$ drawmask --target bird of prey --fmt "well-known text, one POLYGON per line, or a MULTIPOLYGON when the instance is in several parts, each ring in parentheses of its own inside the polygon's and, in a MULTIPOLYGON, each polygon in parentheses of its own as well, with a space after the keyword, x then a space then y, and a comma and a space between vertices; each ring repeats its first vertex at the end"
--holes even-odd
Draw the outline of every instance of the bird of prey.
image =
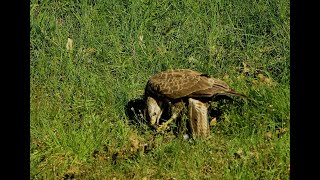
POLYGON ((177 69, 175 70, 168 70, 160 72, 154 75, 149 79, 145 88, 145 94, 147 106, 147 117, 152 125, 159 125, 160 118, 165 108, 169 106, 172 116, 168 121, 158 126, 159 129, 166 128, 166 126, 178 117, 184 107, 188 104, 189 119, 192 130, 195 135, 206 135, 209 131, 207 116, 208 106, 207 102, 217 95, 229 95, 246 97, 243 95, 230 88, 224 81, 210 77, 209 75, 187 69, 177 69))

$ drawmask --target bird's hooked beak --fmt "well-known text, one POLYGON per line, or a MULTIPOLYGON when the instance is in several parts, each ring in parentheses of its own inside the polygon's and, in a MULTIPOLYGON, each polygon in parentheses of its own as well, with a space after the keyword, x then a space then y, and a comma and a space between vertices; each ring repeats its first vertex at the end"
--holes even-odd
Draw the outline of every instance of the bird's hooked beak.
POLYGON ((147 111, 148 117, 151 123, 151 125, 155 125, 156 123, 159 124, 159 121, 162 114, 163 110, 161 106, 162 106, 162 102, 161 101, 157 101, 153 98, 152 97, 148 97, 147 100, 147 111))

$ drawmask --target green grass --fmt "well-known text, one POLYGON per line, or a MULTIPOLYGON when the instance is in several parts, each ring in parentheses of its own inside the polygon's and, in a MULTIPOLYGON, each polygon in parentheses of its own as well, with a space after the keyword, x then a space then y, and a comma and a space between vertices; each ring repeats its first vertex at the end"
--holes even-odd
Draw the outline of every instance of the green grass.
POLYGON ((289 179, 290 165, 290 45, 290 27, 289 0, 239 1, 218 0, 154 1, 145 0, 133 1, 85 1, 74 2, 64 1, 39 1, 32 0, 30 10, 30 89, 30 130, 31 134, 30 151, 31 179, 113 179, 209 179, 289 179), (129 101, 139 98, 142 94, 148 78, 155 73, 165 69, 187 68, 206 73, 226 81, 230 86, 254 100, 235 103, 218 103, 211 106, 220 109, 221 113, 217 120, 217 124, 211 128, 211 138, 206 140, 184 141, 180 134, 176 136, 170 131, 164 135, 156 133, 144 123, 132 124, 125 112, 125 107, 129 101), (75 42, 73 50, 68 52, 66 46, 68 36, 75 42))

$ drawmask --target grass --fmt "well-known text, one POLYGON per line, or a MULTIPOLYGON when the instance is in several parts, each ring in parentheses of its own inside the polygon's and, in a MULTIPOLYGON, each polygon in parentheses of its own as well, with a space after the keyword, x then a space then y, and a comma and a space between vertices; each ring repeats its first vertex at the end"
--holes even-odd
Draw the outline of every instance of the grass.
POLYGON ((290 43, 290 27, 289 0, 250 1, 246 0, 237 2, 225 0, 189 1, 151 1, 147 0, 133 1, 39 1, 31 0, 30 15, 30 89, 30 130, 31 134, 30 151, 31 179, 38 179, 173 179, 289 179, 290 165, 290 66, 289 61, 290 43), (204 140, 185 141, 181 134, 175 135, 172 130, 164 134, 156 134, 145 122, 135 123, 126 115, 125 107, 129 102, 140 97, 149 77, 160 70, 186 68, 206 73, 225 81, 236 90, 245 94, 254 100, 229 103, 219 102, 212 104, 212 109, 219 109, 220 114, 215 125, 211 127, 211 138, 204 140), (68 37, 73 40, 73 50, 67 51, 66 45, 68 37))

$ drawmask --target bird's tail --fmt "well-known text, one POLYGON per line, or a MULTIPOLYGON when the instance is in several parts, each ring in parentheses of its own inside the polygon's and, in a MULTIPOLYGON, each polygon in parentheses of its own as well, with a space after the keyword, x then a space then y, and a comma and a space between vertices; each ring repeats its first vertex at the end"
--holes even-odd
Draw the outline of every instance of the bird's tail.
POLYGON ((228 96, 236 96, 247 99, 248 100, 251 102, 256 104, 257 102, 256 100, 245 95, 241 93, 237 92, 234 90, 229 90, 231 91, 227 91, 217 94, 220 95, 224 96, 231 99, 233 99, 228 96))
POLYGON ((218 94, 221 95, 227 95, 228 97, 228 95, 241 97, 244 98, 249 98, 247 96, 241 93, 237 92, 233 90, 229 90, 231 91, 226 91, 218 94))

